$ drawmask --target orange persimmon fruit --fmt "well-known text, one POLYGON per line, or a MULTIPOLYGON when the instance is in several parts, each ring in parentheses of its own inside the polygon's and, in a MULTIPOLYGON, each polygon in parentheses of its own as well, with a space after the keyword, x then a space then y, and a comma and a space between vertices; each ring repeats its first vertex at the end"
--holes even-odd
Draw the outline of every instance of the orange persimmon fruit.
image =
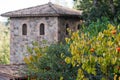
POLYGON ((111 32, 112 34, 116 34, 117 31, 116 30, 112 30, 111 32))
POLYGON ((117 47, 116 49, 119 53, 120 51, 120 47, 117 47))
POLYGON ((93 47, 92 49, 91 47, 90 52, 94 52, 95 51, 93 47))

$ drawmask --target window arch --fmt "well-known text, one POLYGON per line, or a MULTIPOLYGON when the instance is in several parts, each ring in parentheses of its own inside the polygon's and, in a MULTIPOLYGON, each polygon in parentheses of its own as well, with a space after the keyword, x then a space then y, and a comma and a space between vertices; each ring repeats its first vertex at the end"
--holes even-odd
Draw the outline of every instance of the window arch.
POLYGON ((27 35, 27 24, 23 24, 22 27, 22 35, 27 35))
POLYGON ((77 26, 77 30, 79 30, 81 26, 79 23, 77 26))
POLYGON ((40 35, 44 35, 45 33, 45 27, 43 23, 40 24, 39 32, 40 30, 40 35))
POLYGON ((66 24, 66 35, 70 34, 69 33, 67 29, 69 28, 69 24, 66 24))

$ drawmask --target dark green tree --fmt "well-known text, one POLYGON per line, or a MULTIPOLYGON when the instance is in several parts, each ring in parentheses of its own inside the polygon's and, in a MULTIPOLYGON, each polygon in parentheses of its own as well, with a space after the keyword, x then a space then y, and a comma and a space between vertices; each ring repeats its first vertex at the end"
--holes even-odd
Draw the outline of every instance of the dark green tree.
POLYGON ((79 9, 77 10, 82 10, 83 11, 83 15, 82 13, 84 19, 88 22, 92 20, 92 21, 96 21, 99 17, 99 19, 102 17, 106 17, 110 19, 111 21, 115 20, 114 21, 120 22, 120 1, 118 0, 74 0, 74 8, 79 9))

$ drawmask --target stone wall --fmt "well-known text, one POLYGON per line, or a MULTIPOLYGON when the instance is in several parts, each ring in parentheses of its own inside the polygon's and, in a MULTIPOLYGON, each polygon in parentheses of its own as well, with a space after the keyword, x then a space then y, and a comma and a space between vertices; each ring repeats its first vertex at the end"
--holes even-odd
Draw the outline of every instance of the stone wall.
POLYGON ((33 46, 32 43, 33 41, 37 41, 41 43, 43 41, 41 40, 46 40, 48 44, 54 43, 58 42, 58 18, 56 17, 33 17, 29 18, 30 17, 26 18, 11 18, 11 24, 10 31, 11 29, 10 49, 10 58, 11 64, 16 64, 23 63, 23 59, 25 55, 26 57, 28 54, 27 55, 27 51, 26 47, 28 46, 32 47, 33 46), (45 25, 45 35, 39 35, 39 27, 41 23, 44 23, 45 25), (27 35, 22 35, 22 26, 23 24, 27 24, 27 35))
POLYGON ((79 18, 71 17, 59 17, 58 20, 58 26, 59 24, 58 31, 58 38, 59 42, 62 41, 64 42, 65 41, 65 37, 68 37, 68 35, 66 35, 66 24, 68 24, 70 29, 73 31, 76 31, 77 29, 78 24, 80 24, 80 19, 79 18))

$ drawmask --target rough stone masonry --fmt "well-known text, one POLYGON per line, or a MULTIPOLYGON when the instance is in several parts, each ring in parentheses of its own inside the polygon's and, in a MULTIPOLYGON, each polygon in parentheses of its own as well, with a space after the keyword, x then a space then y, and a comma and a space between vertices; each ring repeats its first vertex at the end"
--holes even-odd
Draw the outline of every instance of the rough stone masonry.
POLYGON ((69 28, 73 30, 73 31, 77 30, 80 24, 80 18, 81 12, 77 10, 71 9, 58 5, 50 3, 46 4, 38 6, 28 8, 15 11, 9 12, 2 14, 2 16, 9 17, 10 17, 10 52, 10 60, 11 64, 17 64, 24 63, 23 60, 24 57, 28 55, 27 48, 27 46, 32 47, 33 45, 32 46, 33 41, 39 41, 37 42, 41 44, 39 45, 42 45, 42 41, 45 40, 47 41, 47 44, 51 44, 56 43, 62 41, 64 41, 64 38, 68 36, 66 33, 66 29, 69 28), (26 29, 27 34, 25 35, 23 35, 23 24, 26 24, 27 30, 26 29), (40 29, 40 24, 44 24, 44 28, 41 30, 44 30, 44 35, 40 35, 41 27, 40 29))

